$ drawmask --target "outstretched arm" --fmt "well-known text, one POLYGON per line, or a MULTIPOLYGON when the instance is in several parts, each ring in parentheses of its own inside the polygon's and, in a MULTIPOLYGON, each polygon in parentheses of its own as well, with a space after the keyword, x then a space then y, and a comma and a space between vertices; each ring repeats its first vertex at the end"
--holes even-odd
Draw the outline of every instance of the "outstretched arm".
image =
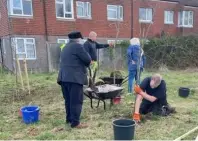
POLYGON ((96 42, 96 49, 100 49, 109 47, 111 45, 107 44, 100 44, 96 42))

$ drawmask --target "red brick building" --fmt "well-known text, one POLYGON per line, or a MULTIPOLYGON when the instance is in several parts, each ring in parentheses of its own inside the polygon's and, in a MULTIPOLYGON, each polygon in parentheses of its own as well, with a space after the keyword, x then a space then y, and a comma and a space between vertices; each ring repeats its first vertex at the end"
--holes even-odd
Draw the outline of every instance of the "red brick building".
POLYGON ((77 30, 81 31, 84 37, 86 38, 90 31, 96 31, 98 35, 98 40, 101 42, 107 42, 115 39, 117 31, 115 25, 119 25, 119 40, 127 40, 133 37, 145 38, 150 37, 159 36, 163 33, 171 35, 179 35, 194 34, 198 33, 198 5, 197 0, 173 0, 159 1, 161 0, 0 0, 0 26, 1 48, 1 57, 0 61, 4 63, 11 70, 15 68, 13 61, 16 55, 21 59, 26 58, 28 61, 28 67, 33 69, 38 68, 45 72, 49 69, 49 54, 47 49, 47 43, 64 43, 68 41, 66 36, 70 31, 77 30))

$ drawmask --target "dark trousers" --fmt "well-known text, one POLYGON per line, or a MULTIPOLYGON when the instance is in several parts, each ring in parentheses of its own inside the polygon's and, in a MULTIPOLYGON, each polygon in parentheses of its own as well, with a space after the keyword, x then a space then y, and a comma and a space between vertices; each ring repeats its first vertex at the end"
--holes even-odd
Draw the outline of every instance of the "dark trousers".
POLYGON ((162 112, 162 107, 165 106, 169 105, 167 104, 169 103, 162 103, 164 104, 160 103, 154 103, 156 102, 152 103, 149 104, 143 101, 140 107, 140 114, 144 115, 150 113, 152 113, 156 115, 161 115, 163 111, 162 112))
POLYGON ((78 84, 74 83, 68 83, 62 82, 61 85, 62 90, 64 99, 65 101, 66 118, 66 122, 69 123, 71 123, 71 127, 75 127, 75 126, 79 125, 80 121, 80 117, 82 108, 83 100, 83 85, 78 84))

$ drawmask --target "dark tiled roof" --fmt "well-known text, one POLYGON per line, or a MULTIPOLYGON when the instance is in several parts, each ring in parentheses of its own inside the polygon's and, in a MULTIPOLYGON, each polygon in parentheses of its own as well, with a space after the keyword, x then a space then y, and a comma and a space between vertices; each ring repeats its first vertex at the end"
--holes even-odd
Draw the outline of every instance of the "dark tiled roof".
POLYGON ((180 3, 186 6, 191 6, 198 7, 198 0, 160 0, 163 1, 176 2, 180 3))

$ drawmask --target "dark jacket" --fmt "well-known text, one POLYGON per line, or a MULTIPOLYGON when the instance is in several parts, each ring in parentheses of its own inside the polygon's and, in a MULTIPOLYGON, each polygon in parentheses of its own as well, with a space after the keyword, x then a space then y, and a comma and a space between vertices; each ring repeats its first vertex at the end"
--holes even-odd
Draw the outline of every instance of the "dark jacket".
POLYGON ((61 54, 60 59, 61 57, 60 68, 57 82, 59 83, 57 84, 61 84, 61 82, 70 82, 85 85, 87 82, 87 73, 86 68, 90 65, 91 59, 89 55, 85 50, 81 44, 71 41, 70 41, 62 51, 61 54))
POLYGON ((97 49, 105 48, 109 47, 109 44, 100 44, 96 42, 89 39, 84 43, 84 47, 87 52, 88 52, 91 57, 91 58, 93 61, 97 61, 97 49))

